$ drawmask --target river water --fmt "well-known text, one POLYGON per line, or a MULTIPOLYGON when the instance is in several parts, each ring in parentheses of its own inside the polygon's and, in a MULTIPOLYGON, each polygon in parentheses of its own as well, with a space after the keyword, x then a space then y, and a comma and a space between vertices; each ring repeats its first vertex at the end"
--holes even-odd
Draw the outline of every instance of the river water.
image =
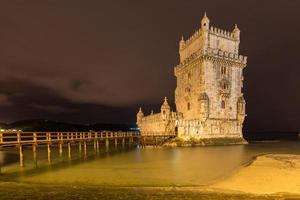
MULTIPOLYGON (((218 146, 182 148, 136 148, 128 150, 112 150, 108 153, 102 152, 95 156, 91 150, 88 157, 84 159, 76 155, 75 149, 72 153, 73 161, 68 161, 65 154, 61 160, 53 156, 52 165, 47 164, 46 150, 41 148, 38 153, 38 163, 33 163, 30 157, 32 153, 30 149, 25 150, 25 167, 21 171, 18 165, 18 153, 16 150, 0 151, 0 161, 2 168, 2 174, 0 178, 20 181, 22 182, 64 184, 75 184, 117 186, 197 186, 207 184, 224 177, 231 175, 235 170, 251 161, 256 156, 262 154, 274 153, 295 154, 300 154, 300 142, 284 141, 286 142, 278 142, 254 143, 246 145, 218 146)), ((52 149, 52 155, 58 155, 57 149, 52 149)))

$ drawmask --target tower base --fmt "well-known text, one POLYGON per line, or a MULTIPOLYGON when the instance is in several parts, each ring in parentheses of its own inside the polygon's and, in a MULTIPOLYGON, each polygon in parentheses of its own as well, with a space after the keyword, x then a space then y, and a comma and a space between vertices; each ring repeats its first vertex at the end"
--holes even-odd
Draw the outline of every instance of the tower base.
POLYGON ((163 146, 170 147, 183 147, 202 146, 214 146, 233 145, 239 145, 248 144, 248 143, 244 138, 240 137, 229 137, 209 138, 199 138, 201 139, 195 138, 184 139, 182 138, 177 137, 172 139, 171 139, 165 143, 164 144, 163 146))

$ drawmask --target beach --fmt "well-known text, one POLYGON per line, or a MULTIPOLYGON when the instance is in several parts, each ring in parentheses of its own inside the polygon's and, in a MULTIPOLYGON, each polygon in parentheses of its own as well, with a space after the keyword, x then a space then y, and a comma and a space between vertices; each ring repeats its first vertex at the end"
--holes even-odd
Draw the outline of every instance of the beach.
POLYGON ((281 193, 300 194, 300 155, 284 154, 270 154, 256 157, 253 162, 248 165, 244 166, 239 169, 230 177, 220 180, 210 186, 216 189, 223 190, 256 194, 270 194, 281 193))

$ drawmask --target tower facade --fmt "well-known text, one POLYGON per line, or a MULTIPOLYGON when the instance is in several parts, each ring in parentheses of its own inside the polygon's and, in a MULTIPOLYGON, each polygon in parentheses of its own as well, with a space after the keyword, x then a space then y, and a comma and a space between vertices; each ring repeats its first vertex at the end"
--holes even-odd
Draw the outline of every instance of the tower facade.
POLYGON ((175 101, 177 112, 182 114, 182 118, 178 120, 178 133, 179 137, 194 137, 198 138, 225 137, 242 137, 242 127, 245 116, 245 102, 242 91, 243 81, 243 70, 246 66, 247 58, 243 56, 239 55, 240 31, 236 25, 231 33, 211 26, 206 13, 201 21, 200 27, 188 40, 181 39, 179 46, 180 63, 175 68, 175 75, 177 79, 177 86, 175 92, 175 101))
POLYGON ((138 124, 143 135, 143 130, 150 132, 153 130, 158 130, 152 122, 163 124, 168 125, 168 132, 173 131, 177 133, 178 137, 185 139, 194 138, 242 138, 242 129, 245 116, 245 102, 242 91, 243 83, 243 70, 246 66, 248 58, 239 54, 240 32, 236 24, 231 32, 219 29, 211 26, 209 18, 205 14, 200 23, 199 28, 191 37, 186 40, 183 37, 179 43, 179 49, 180 63, 176 66, 174 70, 177 81, 177 86, 175 92, 175 96, 176 112, 171 112, 166 98, 161 108, 159 115, 154 115, 145 116, 140 113, 138 119, 138 124))

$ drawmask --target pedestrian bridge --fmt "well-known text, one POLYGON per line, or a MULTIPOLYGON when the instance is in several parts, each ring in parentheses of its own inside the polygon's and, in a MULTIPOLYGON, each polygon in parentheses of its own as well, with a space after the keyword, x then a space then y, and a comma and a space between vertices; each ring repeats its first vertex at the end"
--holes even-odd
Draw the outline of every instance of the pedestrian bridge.
POLYGON ((0 132, 0 148, 11 147, 17 147, 19 152, 20 162, 20 166, 24 166, 24 157, 23 155, 24 147, 28 147, 32 148, 33 155, 33 159, 36 159, 38 146, 46 146, 48 153, 48 160, 51 164, 51 148, 59 147, 59 156, 62 156, 63 150, 63 146, 67 146, 68 156, 71 160, 71 152, 73 147, 77 146, 80 154, 83 150, 83 154, 85 155, 87 151, 87 146, 93 146, 94 152, 99 152, 100 147, 102 146, 107 149, 112 145, 117 149, 120 145, 123 149, 126 145, 129 146, 138 145, 142 147, 149 146, 161 146, 164 142, 170 138, 175 137, 175 134, 152 134, 150 133, 141 135, 139 132, 124 132, 120 131, 116 132, 104 131, 98 132, 91 131, 87 132, 0 132))

